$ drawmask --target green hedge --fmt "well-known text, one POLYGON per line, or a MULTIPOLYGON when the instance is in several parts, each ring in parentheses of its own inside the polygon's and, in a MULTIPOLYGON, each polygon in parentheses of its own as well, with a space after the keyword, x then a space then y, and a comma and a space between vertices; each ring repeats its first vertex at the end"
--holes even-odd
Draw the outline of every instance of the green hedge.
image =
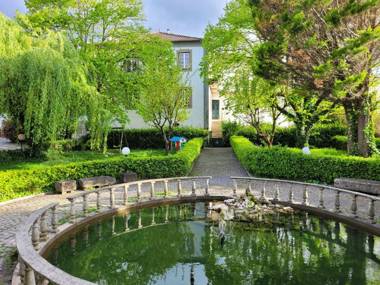
POLYGON ((175 154, 170 154, 166 156, 155 156, 143 158, 134 157, 121 157, 71 163, 35 169, 17 170, 8 170, 0 172, 0 202, 18 197, 51 191, 56 181, 71 179, 79 179, 85 177, 107 175, 119 178, 123 172, 128 170, 136 172, 140 178, 154 178, 184 176, 188 174, 191 170, 193 163, 200 153, 203 145, 203 138, 198 138, 190 140, 185 146, 184 149, 175 154))
MULTIPOLYGON (((121 138, 123 135, 123 146, 128 146, 133 149, 165 148, 162 136, 158 129, 150 128, 148 129, 135 129, 121 130, 115 129, 110 132, 108 138, 108 148, 116 148, 120 146, 121 138)), ((174 136, 182 136, 188 139, 199 138, 207 138, 208 134, 208 130, 199 128, 184 127, 182 128, 174 128, 174 136)))
POLYGON ((310 181, 332 184, 335 178, 342 177, 359 178, 361 179, 380 180, 380 158, 362 158, 344 155, 336 151, 312 149, 312 155, 304 155, 299 149, 295 149, 282 147, 274 147, 270 149, 266 147, 256 146, 246 138, 242 137, 234 136, 231 139, 231 144, 238 158, 249 172, 256 176, 285 179, 289 180, 310 181))
MULTIPOLYGON (((342 150, 346 150, 347 148, 347 144, 348 140, 347 136, 334 136, 332 142, 331 147, 342 150)), ((380 138, 375 138, 376 144, 378 149, 380 149, 380 138)))
MULTIPOLYGON (((313 128, 310 138, 309 145, 320 148, 332 147, 334 142, 334 137, 338 135, 346 135, 346 128, 340 124, 327 124, 325 125, 318 125, 313 128)), ((233 122, 223 122, 222 127, 224 137, 227 144, 230 140, 230 137, 234 135, 239 136, 243 136, 247 138, 252 142, 257 145, 262 145, 261 141, 257 134, 256 130, 250 126, 243 126, 233 122)), ((296 147, 296 128, 292 126, 287 128, 283 127, 277 127, 275 136, 273 144, 291 147, 296 147)), ((264 128, 271 126, 264 126, 264 128)))

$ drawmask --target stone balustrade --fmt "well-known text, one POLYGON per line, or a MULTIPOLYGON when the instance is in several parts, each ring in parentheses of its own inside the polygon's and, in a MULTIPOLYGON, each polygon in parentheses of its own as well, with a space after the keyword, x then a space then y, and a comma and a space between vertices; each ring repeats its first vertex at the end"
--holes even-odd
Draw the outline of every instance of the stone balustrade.
POLYGON ((380 208, 380 197, 338 188, 330 186, 293 181, 251 177, 231 177, 234 187, 233 192, 235 196, 239 185, 248 191, 260 193, 259 200, 270 200, 275 203, 279 203, 289 205, 302 210, 310 211, 320 214, 326 214, 333 218, 339 218, 343 221, 361 225, 367 230, 371 230, 375 234, 380 235, 380 217, 376 215, 376 206, 380 208), (346 202, 342 203, 343 195, 346 202), (357 206, 360 200, 361 207, 357 206), (326 195, 329 195, 329 199, 326 199, 326 195), (309 199, 312 194, 313 199, 309 199))
MULTIPOLYGON (((91 191, 85 191, 67 198, 69 202, 69 207, 62 207, 62 224, 68 224, 61 227, 66 227, 74 226, 78 222, 84 220, 91 215, 92 216, 106 212, 114 211, 141 203, 145 201, 174 199, 172 198, 180 199, 186 197, 196 198, 201 196, 205 197, 209 197, 209 181, 211 177, 206 176, 202 177, 184 177, 138 181, 111 186, 91 191), (175 187, 175 192, 170 190, 175 187), (189 184, 186 188, 183 184, 189 184)), ((17 274, 14 274, 12 284, 34 285, 38 284, 77 285, 88 285, 93 283, 72 276, 53 266, 40 255, 49 240, 54 238, 60 230, 57 212, 60 205, 56 204, 52 204, 33 213, 19 228, 16 235, 16 242, 19 255, 19 262, 17 266, 17 274)), ((169 217, 165 218, 168 222, 169 217)), ((140 228, 144 227, 140 224, 140 228)))
MULTIPOLYGON (((331 217, 360 226, 373 233, 380 235, 380 230, 376 208, 380 202, 380 198, 373 196, 329 186, 282 180, 248 177, 232 177, 233 189, 226 189, 221 196, 221 189, 210 189, 210 176, 202 177, 186 177, 158 179, 138 181, 111 186, 91 191, 87 191, 68 197, 68 205, 52 204, 35 212, 20 226, 16 235, 16 242, 19 255, 19 263, 17 267, 17 273, 13 277, 12 284, 17 285, 21 284, 30 285, 40 284, 75 285, 88 285, 93 283, 74 277, 55 267, 41 256, 47 246, 59 236, 69 229, 76 227, 80 223, 85 224, 88 219, 95 218, 99 216, 153 203, 164 203, 170 201, 183 201, 212 200, 222 199, 243 193, 247 190, 258 193, 258 198, 262 201, 270 200, 275 203, 280 203, 288 205, 307 211, 331 217), (325 199, 328 194, 330 199, 325 199)), ((144 228, 140 218, 137 229, 144 228)), ((154 215, 152 215, 151 225, 155 225, 154 215)), ((128 218, 124 229, 129 230, 128 218)), ((169 212, 165 220, 170 221, 169 212)))

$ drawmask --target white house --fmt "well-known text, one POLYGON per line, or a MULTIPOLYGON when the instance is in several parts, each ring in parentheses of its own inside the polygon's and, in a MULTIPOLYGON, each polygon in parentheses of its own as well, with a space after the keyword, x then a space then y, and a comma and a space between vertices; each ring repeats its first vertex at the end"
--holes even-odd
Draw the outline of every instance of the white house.
MULTIPOLYGON (((200 38, 168 33, 160 32, 156 34, 164 39, 171 41, 177 57, 177 62, 182 69, 184 78, 188 83, 191 90, 191 98, 189 108, 189 117, 187 121, 182 124, 185 126, 189 126, 211 130, 213 131, 213 137, 221 137, 221 122, 223 119, 223 103, 215 86, 210 87, 201 75, 200 66, 205 51, 202 46, 202 39, 200 38)), ((129 111, 128 114, 130 121, 127 128, 145 128, 150 126, 143 121, 142 117, 138 115, 136 111, 129 111)))

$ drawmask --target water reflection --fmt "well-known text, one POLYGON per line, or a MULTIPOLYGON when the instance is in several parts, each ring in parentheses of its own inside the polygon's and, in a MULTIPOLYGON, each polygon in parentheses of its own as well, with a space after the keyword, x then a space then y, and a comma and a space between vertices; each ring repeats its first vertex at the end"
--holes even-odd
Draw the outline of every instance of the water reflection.
POLYGON ((271 225, 271 221, 267 221, 261 225, 254 225, 231 222, 226 222, 222 225, 205 219, 207 215, 207 204, 197 203, 147 209, 112 218, 88 227, 82 232, 64 242, 51 254, 50 261, 69 273, 99 284, 230 284, 305 284, 305 280, 309 284, 379 284, 380 276, 380 239, 355 230, 338 223, 303 214, 287 217, 275 216, 277 226, 271 225), (225 242, 221 243, 221 228, 225 242), (282 224, 277 222, 282 219, 282 224))

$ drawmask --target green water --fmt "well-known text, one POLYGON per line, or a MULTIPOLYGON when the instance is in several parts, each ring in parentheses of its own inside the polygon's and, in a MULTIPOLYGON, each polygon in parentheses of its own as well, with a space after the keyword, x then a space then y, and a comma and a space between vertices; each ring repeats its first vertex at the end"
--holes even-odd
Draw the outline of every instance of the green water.
POLYGON ((292 284, 323 285, 332 284, 343 285, 380 284, 380 239, 338 223, 303 214, 279 218, 283 223, 274 224, 251 225, 227 221, 225 241, 222 245, 217 223, 206 219, 207 212, 205 203, 198 203, 146 209, 120 216, 116 216, 92 225, 69 238, 52 251, 48 259, 54 264, 72 275, 100 284, 168 284, 172 285, 191 284, 207 285, 226 284, 292 284))

